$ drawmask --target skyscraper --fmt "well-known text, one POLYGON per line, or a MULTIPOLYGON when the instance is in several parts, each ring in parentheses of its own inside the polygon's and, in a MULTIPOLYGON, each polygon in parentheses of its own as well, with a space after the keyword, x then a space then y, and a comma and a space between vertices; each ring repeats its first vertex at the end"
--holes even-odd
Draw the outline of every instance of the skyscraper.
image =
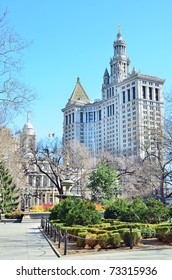
MULTIPOLYGON (((66 143, 75 139, 87 147, 95 154, 102 150, 106 150, 115 155, 123 155, 127 156, 134 155, 144 157, 144 151, 143 147, 147 142, 151 143, 151 139, 152 135, 151 131, 163 128, 163 103, 162 88, 165 80, 159 78, 138 72, 134 67, 130 73, 130 61, 126 54, 126 44, 122 37, 120 27, 118 27, 117 37, 113 44, 114 53, 110 61, 110 74, 107 67, 103 76, 102 93, 101 100, 91 101, 82 86, 79 78, 77 78, 77 83, 68 102, 62 112, 64 113, 63 134, 63 142, 66 143)), ((155 148, 152 143, 151 149, 155 148)))

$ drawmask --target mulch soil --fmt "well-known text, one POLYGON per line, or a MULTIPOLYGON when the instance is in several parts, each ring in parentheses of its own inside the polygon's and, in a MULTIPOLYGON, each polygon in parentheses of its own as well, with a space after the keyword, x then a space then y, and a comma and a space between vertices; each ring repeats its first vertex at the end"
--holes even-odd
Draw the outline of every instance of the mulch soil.
MULTIPOLYGON (((115 248, 111 248, 103 249, 98 245, 93 249, 92 249, 88 246, 84 247, 86 248, 81 248, 77 247, 76 242, 68 241, 67 252, 67 254, 75 254, 94 253, 103 252, 108 251, 113 252, 130 250, 130 248, 125 246, 124 245, 119 248, 113 249, 115 248)), ((149 250, 150 249, 159 249, 172 248, 172 242, 171 244, 167 244, 159 241, 155 238, 146 238, 148 239, 143 239, 139 245, 133 247, 134 250, 143 249, 149 250)), ((56 249, 60 254, 60 255, 64 255, 64 244, 62 241, 59 249, 58 242, 54 243, 53 238, 51 238, 47 236, 49 238, 56 249)))

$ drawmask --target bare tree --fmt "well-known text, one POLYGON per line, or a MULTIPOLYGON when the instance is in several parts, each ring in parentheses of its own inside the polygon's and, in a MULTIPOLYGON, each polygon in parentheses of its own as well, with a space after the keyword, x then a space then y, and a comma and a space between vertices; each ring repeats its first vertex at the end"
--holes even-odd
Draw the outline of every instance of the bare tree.
POLYGON ((87 188, 89 175, 95 166, 95 160, 86 146, 75 140, 76 141, 71 141, 63 147, 63 155, 65 158, 66 150, 69 154, 70 175, 74 182, 74 186, 81 194, 82 195, 87 192, 88 192, 87 188))
POLYGON ((54 140, 40 141, 37 146, 37 149, 33 149, 33 147, 29 150, 28 150, 25 158, 24 165, 25 173, 30 175, 33 174, 33 176, 41 174, 47 177, 60 195, 63 195, 65 191, 65 187, 62 181, 69 177, 74 183, 73 192, 83 195, 86 191, 86 187, 88 182, 88 174, 89 174, 93 164, 90 154, 87 148, 83 145, 77 142, 72 142, 67 145, 62 146, 60 142, 56 137, 54 140))
POLYGON ((19 187, 24 187, 26 184, 26 178, 24 173, 23 170, 21 162, 20 151, 19 139, 13 136, 11 133, 10 129, 6 128, 1 128, 0 131, 0 160, 5 166, 9 171, 11 175, 13 178, 14 183, 19 187))
POLYGON ((26 175, 31 175, 33 176, 42 174, 43 175, 48 179, 49 179, 52 184, 57 190, 59 194, 64 194, 64 191, 62 183, 63 177, 62 173, 63 169, 62 161, 61 160, 62 156, 61 145, 57 140, 55 137, 55 140, 50 142, 51 141, 43 141, 43 140, 39 142, 36 149, 35 149, 33 145, 29 146, 24 157, 23 163, 23 167, 26 175))
POLYGON ((33 99, 34 95, 31 89, 22 83, 19 79, 19 73, 22 67, 22 57, 24 49, 30 45, 24 41, 9 25, 7 21, 7 11, 0 11, 0 126, 4 126, 14 117, 23 110, 28 110, 28 107, 33 99))

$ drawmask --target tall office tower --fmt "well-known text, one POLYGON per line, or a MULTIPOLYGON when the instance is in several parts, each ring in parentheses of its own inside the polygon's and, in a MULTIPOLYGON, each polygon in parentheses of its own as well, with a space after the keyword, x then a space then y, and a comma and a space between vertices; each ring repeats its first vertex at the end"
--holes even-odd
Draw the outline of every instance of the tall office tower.
MULTIPOLYGON (((114 42, 113 46, 114 52, 113 56, 110 60, 110 74, 106 68, 103 76, 102 93, 101 100, 91 101, 84 90, 78 77, 77 83, 69 100, 62 112, 64 113, 63 134, 63 142, 66 143, 72 140, 76 140, 83 144, 87 147, 95 154, 102 150, 106 150, 110 152, 114 155, 123 155, 127 156, 134 155, 144 157, 144 151, 143 147, 147 142, 151 143, 152 131, 158 129, 163 129, 163 105, 162 88, 165 80, 159 78, 138 72, 133 68, 130 73, 130 61, 126 54, 126 44, 122 37, 120 28, 118 28, 117 38, 114 42)), ((155 149, 153 142, 149 149, 155 149)))

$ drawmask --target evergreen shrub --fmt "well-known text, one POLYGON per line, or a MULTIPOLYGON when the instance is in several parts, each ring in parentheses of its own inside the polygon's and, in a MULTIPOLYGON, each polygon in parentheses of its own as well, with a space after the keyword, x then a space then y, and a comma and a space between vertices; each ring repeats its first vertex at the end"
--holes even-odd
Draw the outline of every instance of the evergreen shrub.
POLYGON ((77 247, 84 248, 86 245, 86 240, 85 239, 88 234, 88 232, 87 231, 83 231, 78 233, 77 243, 77 247))
POLYGON ((72 197, 70 197, 63 200, 58 204, 51 210, 50 219, 55 219, 55 217, 68 226, 77 225, 82 225, 82 226, 101 223, 100 222, 101 220, 101 216, 99 212, 95 209, 95 205, 92 202, 88 201, 84 201, 78 198, 72 197))
MULTIPOLYGON (((141 231, 137 230, 132 230, 132 236, 133 246, 134 246, 138 245, 142 238, 141 233, 141 231)), ((124 231, 122 237, 124 242, 126 246, 130 246, 130 231, 124 231)))
POLYGON ((156 229, 156 236, 159 241, 165 242, 165 238, 166 234, 170 232, 170 227, 166 226, 158 226, 156 229))
POLYGON ((172 232, 169 232, 165 234, 164 233, 163 242, 168 243, 172 243, 172 232))
POLYGON ((146 229, 141 229, 141 234, 143 239, 150 238, 152 238, 156 236, 156 232, 155 228, 144 228, 146 229))
POLYGON ((98 237, 98 243, 101 248, 104 249, 108 247, 109 242, 108 237, 109 239, 108 233, 101 233, 103 234, 98 234, 97 239, 98 237))
POLYGON ((92 234, 90 233, 86 235, 86 245, 87 245, 93 249, 98 243, 97 236, 97 234, 92 234))
POLYGON ((120 235, 117 231, 116 233, 112 232, 114 233, 109 233, 109 237, 110 237, 108 242, 109 244, 110 245, 114 248, 119 248, 121 244, 122 240, 120 235))

